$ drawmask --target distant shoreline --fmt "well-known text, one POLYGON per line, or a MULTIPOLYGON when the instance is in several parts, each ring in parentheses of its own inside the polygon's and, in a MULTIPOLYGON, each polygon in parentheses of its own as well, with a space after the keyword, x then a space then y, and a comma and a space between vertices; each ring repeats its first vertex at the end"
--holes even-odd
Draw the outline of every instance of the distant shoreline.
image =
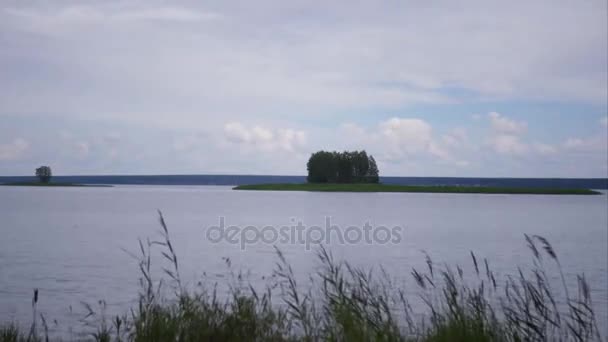
POLYGON ((0 186, 19 186, 42 187, 112 187, 112 185, 92 184, 65 183, 52 183, 30 182, 13 182, 11 183, 0 183, 0 186))
POLYGON ((587 189, 534 188, 485 187, 471 186, 416 186, 384 184, 333 184, 311 183, 302 183, 300 184, 262 184, 240 185, 233 188, 235 190, 279 191, 301 191, 324 192, 390 192, 413 193, 445 193, 468 194, 514 194, 537 195, 597 195, 602 193, 587 189))
MULTIPOLYGON (((52 179, 53 183, 96 184, 129 185, 219 185, 232 186, 250 184, 297 184, 306 183, 306 176, 253 175, 208 175, 201 174, 197 175, 90 175, 72 176, 54 175, 52 179)), ((396 177, 382 176, 379 181, 384 184, 414 186, 458 186, 481 187, 514 188, 577 189, 597 189, 608 190, 608 179, 604 178, 492 178, 466 177, 396 177)), ((37 178, 33 176, 0 176, 0 183, 38 182, 37 178)))

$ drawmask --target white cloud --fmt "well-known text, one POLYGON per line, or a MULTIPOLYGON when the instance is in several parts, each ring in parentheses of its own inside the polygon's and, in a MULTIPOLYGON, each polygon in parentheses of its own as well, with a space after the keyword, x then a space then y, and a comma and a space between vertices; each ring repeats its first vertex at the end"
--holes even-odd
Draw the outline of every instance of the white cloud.
POLYGON ((500 134, 516 135, 520 135, 526 132, 527 128, 527 123, 523 122, 519 122, 508 118, 503 116, 499 113, 495 112, 488 113, 490 119, 492 128, 494 131, 500 134))
POLYGON ((544 143, 534 143, 532 146, 533 150, 538 153, 538 154, 547 156, 556 154, 558 152, 558 148, 552 145, 544 143))
POLYGON ((432 163, 450 164, 463 167, 469 165, 468 161, 462 159, 457 156, 457 152, 464 147, 467 140, 466 130, 456 129, 440 137, 436 136, 431 125, 427 121, 417 118, 408 118, 394 117, 380 122, 374 127, 368 128, 352 123, 341 124, 339 135, 345 143, 343 149, 364 149, 373 154, 380 163, 389 168, 389 172, 395 172, 401 167, 407 168, 420 167, 412 165, 424 161, 432 163))
POLYGON ((236 122, 230 122, 224 125, 224 131, 226 138, 230 141, 237 143, 248 143, 251 139, 251 134, 249 130, 245 128, 243 124, 236 122))
POLYGON ((307 141, 305 131, 282 128, 273 129, 257 125, 255 125, 250 128, 246 127, 243 123, 237 122, 229 122, 224 125, 224 136, 227 141, 246 148, 252 148, 264 151, 282 151, 291 152, 301 150, 305 145, 307 141))
POLYGON ((442 135, 442 140, 445 145, 449 147, 459 148, 464 146, 464 145, 468 144, 468 135, 467 130, 461 127, 452 129, 449 133, 442 135))
POLYGON ((528 124, 523 121, 517 121, 496 112, 492 112, 488 114, 491 125, 491 130, 489 139, 489 143, 494 152, 504 155, 519 157, 534 155, 544 157, 555 155, 559 150, 558 146, 541 142, 532 142, 526 141, 524 135, 528 130, 528 124))
POLYGON ((278 129, 277 140, 280 146, 285 150, 290 152, 299 149, 305 145, 307 141, 306 132, 302 131, 290 129, 278 129))
POLYGON ((605 133, 598 135, 592 136, 585 138, 569 138, 562 144, 566 149, 570 151, 587 152, 591 152, 604 151, 608 150, 608 140, 605 133))
MULTIPOLYGON (((432 128, 428 123, 420 119, 404 118, 392 118, 379 124, 379 131, 381 138, 387 142, 391 153, 399 157, 404 155, 422 152, 430 152, 432 143, 432 128)), ((438 154, 436 150, 434 154, 438 154)))
MULTIPOLYGON (((541 161, 558 155, 562 158, 562 162, 565 163, 573 158, 580 158, 580 154, 589 154, 590 158, 594 160, 598 158, 606 158, 606 153, 608 153, 608 131, 604 130, 598 134, 592 134, 587 137, 571 137, 560 143, 530 142, 526 140, 524 135, 528 129, 528 125, 526 122, 513 120, 499 113, 493 112, 488 114, 491 124, 491 130, 488 142, 493 151, 499 154, 520 158, 533 156, 539 158, 539 156, 541 161)), ((603 121, 599 122, 603 125, 603 121)))
POLYGON ((519 136, 516 135, 500 134, 493 137, 491 141, 491 144, 496 152, 503 154, 520 156, 526 154, 529 150, 528 146, 520 140, 519 136))
POLYGON ((579 138, 568 138, 564 143, 564 147, 568 148, 569 149, 574 149, 582 147, 586 145, 588 143, 584 140, 579 138))
MULTIPOLYGON (((539 151, 541 150, 537 148, 531 148, 527 143, 523 141, 522 136, 526 132, 528 127, 526 122, 518 121, 511 119, 496 112, 490 112, 488 115, 490 122, 491 129, 489 143, 494 152, 505 155, 516 156, 524 156, 530 152, 539 151)), ((543 150, 549 150, 545 145, 543 150)))
POLYGON ((183 7, 170 6, 144 7, 124 6, 117 3, 108 2, 104 4, 93 4, 52 7, 45 8, 47 9, 22 7, 3 7, 4 14, 11 18, 16 19, 20 28, 49 35, 65 35, 79 28, 91 29, 98 25, 110 22, 114 24, 142 21, 162 21, 185 22, 194 22, 202 20, 220 19, 220 14, 183 7))
POLYGON ((0 144, 0 161, 6 161, 15 160, 21 158, 28 149, 30 145, 29 142, 21 138, 17 138, 12 141, 4 144, 0 144))

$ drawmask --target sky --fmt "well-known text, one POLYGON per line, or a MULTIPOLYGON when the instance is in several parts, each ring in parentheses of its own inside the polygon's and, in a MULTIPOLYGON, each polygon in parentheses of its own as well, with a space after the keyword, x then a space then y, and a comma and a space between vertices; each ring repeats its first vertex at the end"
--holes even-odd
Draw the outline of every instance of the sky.
POLYGON ((0 175, 30 175, 38 165, 50 165, 56 175, 145 174, 252 174, 305 175, 307 158, 316 150, 366 150, 376 158, 382 176, 539 177, 608 177, 608 8, 605 0, 469 1, 207 1, 37 1, 5 0, 0 3, 0 175))

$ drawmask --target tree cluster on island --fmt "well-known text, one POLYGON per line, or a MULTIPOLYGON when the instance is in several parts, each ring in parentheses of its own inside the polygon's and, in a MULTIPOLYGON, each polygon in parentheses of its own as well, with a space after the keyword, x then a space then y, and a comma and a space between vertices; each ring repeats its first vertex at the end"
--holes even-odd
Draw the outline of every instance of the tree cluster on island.
POLYGON ((49 183, 52 176, 52 172, 50 167, 48 166, 41 166, 38 168, 36 168, 35 174, 38 179, 39 179, 41 183, 49 183))
POLYGON ((319 151, 312 154, 307 164, 308 175, 306 180, 310 183, 379 183, 379 171, 375 160, 373 156, 368 154, 364 151, 351 151, 337 152, 319 151))

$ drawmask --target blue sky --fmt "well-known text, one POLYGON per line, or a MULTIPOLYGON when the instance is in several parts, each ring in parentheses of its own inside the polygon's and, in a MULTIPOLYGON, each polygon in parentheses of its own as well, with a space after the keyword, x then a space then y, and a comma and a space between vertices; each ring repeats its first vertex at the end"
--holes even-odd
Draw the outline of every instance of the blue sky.
POLYGON ((483 1, 439 2, 400 1, 332 2, 263 0, 250 5, 226 1, 82 1, 8 1, 0 3, 0 175, 29 175, 38 164, 50 164, 56 174, 180 174, 205 173, 256 174, 304 174, 308 154, 319 149, 365 149, 375 155, 383 175, 404 176, 592 177, 608 177, 607 116, 607 6, 605 1, 568 2, 564 1, 506 2, 483 1))

